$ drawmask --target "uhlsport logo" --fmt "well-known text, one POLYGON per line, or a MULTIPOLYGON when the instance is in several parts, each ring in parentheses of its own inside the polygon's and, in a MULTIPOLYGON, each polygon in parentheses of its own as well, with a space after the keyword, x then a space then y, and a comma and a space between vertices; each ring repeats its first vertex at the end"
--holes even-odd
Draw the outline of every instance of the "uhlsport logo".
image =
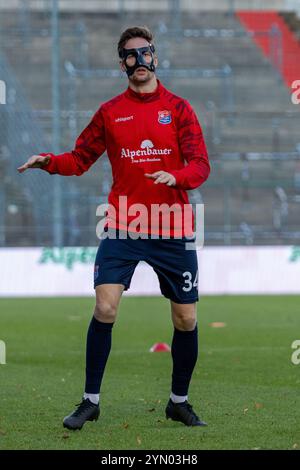
POLYGON ((158 122, 161 124, 167 124, 171 123, 172 120, 171 115, 171 111, 165 110, 161 111, 158 111, 158 122))
POLYGON ((122 148, 121 153, 121 158, 130 158, 133 160, 135 156, 136 157, 151 156, 166 155, 170 155, 172 151, 172 149, 168 148, 155 148, 153 142, 147 139, 142 141, 140 145, 140 149, 134 150, 132 150, 128 148, 122 148))
POLYGON ((123 122, 133 120, 134 116, 132 115, 129 116, 119 117, 115 119, 115 122, 123 122))
POLYGON ((99 275, 99 265, 95 265, 94 268, 94 279, 95 281, 98 277, 99 275))
POLYGON ((0 80, 0 104, 4 104, 5 106, 6 102, 6 85, 4 81, 2 80, 0 80))

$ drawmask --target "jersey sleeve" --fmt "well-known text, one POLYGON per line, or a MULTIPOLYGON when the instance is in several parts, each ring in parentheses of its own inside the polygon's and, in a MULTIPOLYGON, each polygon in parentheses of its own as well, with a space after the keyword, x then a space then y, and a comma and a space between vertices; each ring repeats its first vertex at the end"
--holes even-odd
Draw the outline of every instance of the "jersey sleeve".
POLYGON ((183 190, 195 189, 205 182, 209 175, 210 171, 210 167, 207 150, 200 124, 194 111, 190 104, 184 100, 181 105, 178 115, 178 138, 181 155, 186 164, 184 168, 172 170, 170 172, 176 179, 176 187, 183 190))
POLYGON ((42 156, 51 156, 49 163, 42 168, 44 170, 51 174, 58 174, 68 176, 76 175, 78 176, 87 171, 90 167, 104 152, 106 148, 104 119, 102 109, 100 108, 94 115, 87 127, 82 132, 77 139, 74 148, 71 152, 68 152, 57 155, 50 153, 41 153, 42 156))

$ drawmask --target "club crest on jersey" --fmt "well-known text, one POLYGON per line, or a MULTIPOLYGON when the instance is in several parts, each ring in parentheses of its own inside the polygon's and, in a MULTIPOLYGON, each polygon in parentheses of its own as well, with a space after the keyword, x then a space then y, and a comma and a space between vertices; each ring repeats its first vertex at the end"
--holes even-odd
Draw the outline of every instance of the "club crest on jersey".
POLYGON ((161 111, 158 111, 158 122, 162 124, 167 124, 171 123, 172 120, 171 115, 171 111, 165 110, 161 111))

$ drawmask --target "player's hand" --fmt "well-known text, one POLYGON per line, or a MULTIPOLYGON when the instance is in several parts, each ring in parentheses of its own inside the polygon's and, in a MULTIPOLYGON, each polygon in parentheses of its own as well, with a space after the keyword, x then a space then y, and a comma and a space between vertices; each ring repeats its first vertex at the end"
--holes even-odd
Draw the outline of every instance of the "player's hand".
POLYGON ((17 167, 17 171, 20 173, 24 173, 23 172, 30 168, 41 168, 49 163, 51 157, 49 156, 33 155, 33 156, 29 158, 27 162, 18 168, 17 167))
POLYGON ((162 183, 167 185, 168 186, 175 186, 176 184, 176 178, 171 174, 167 172, 163 171, 158 171, 156 172, 151 174, 147 173, 145 173, 145 176, 148 178, 155 179, 154 184, 157 184, 162 183))

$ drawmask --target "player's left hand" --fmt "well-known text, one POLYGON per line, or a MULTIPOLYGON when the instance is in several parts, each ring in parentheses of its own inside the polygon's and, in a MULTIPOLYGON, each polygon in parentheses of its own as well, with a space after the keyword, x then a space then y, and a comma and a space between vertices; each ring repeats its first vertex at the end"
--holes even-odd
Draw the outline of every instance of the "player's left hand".
POLYGON ((145 176, 148 178, 155 179, 154 184, 163 183, 167 185, 168 186, 175 186, 176 184, 176 178, 171 174, 167 172, 163 171, 158 171, 156 172, 151 174, 147 173, 145 173, 145 176))

